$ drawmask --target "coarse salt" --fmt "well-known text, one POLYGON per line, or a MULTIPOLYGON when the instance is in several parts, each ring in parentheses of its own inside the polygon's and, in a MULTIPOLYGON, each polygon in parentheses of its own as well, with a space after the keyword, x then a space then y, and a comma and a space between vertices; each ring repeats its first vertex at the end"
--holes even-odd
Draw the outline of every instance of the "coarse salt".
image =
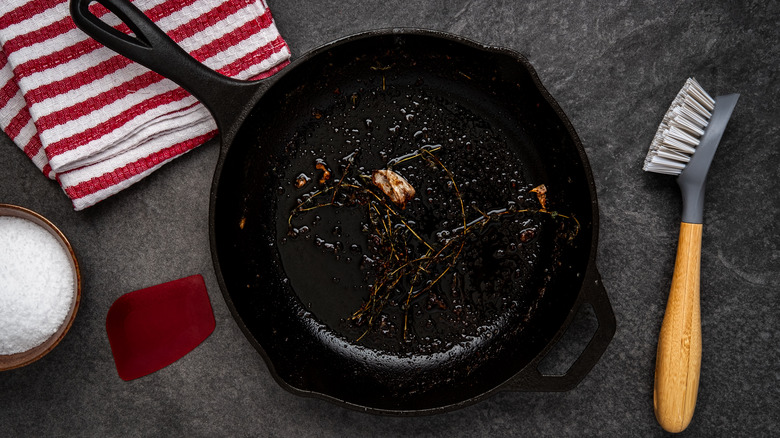
POLYGON ((59 329, 70 311, 75 295, 74 272, 70 256, 55 237, 42 227, 28 220, 16 217, 0 216, 0 354, 5 355, 27 351, 43 343, 59 329))

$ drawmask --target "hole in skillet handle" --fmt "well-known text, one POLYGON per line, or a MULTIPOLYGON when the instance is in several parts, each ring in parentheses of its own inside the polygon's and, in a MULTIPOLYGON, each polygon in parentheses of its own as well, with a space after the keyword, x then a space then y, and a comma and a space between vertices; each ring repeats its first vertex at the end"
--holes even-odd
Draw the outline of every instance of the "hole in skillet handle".
POLYGON ((616 325, 615 315, 599 274, 592 262, 587 272, 579 295, 566 322, 561 330, 540 355, 504 384, 503 390, 537 392, 567 391, 575 388, 599 360, 605 351, 615 333, 616 325), (575 348, 583 344, 587 334, 578 332, 581 330, 592 330, 592 336, 582 351, 564 372, 560 373, 566 366, 576 353, 575 348))
POLYGON ((590 303, 584 303, 581 307, 561 338, 553 346, 539 363, 538 368, 539 372, 543 375, 561 376, 565 375, 593 337, 598 329, 598 320, 590 303))
POLYGON ((134 53, 142 56, 154 47, 149 37, 154 41, 157 28, 144 14, 138 12, 137 8, 127 6, 129 2, 118 2, 107 0, 72 0, 70 4, 70 11, 74 21, 82 30, 91 35, 97 32, 110 36, 110 38, 101 39, 101 43, 114 50, 121 53, 127 53, 130 58, 134 53), (132 31, 134 35, 128 35, 109 25, 96 16, 93 10, 92 4, 99 4, 115 15, 132 31))

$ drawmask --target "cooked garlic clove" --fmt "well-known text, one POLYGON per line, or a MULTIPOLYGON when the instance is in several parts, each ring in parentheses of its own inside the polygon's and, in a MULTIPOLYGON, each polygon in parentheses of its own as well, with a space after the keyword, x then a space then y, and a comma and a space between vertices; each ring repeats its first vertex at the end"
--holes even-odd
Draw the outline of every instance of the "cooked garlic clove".
POLYGON ((384 169, 374 171, 372 175, 372 183, 382 190, 391 200, 394 203, 402 208, 405 208, 406 203, 413 198, 416 192, 414 188, 401 175, 391 170, 384 169))

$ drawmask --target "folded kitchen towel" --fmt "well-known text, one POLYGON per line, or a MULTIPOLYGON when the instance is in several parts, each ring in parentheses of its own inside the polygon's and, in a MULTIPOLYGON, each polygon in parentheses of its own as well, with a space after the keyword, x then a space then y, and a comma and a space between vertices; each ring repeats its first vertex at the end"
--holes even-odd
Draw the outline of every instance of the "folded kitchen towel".
MULTIPOLYGON (((209 113, 195 98, 172 82, 101 45, 76 28, 70 16, 68 0, 0 1, 0 127, 46 176, 58 182, 77 210, 86 208, 130 186, 171 160, 185 153, 216 135, 216 125, 209 113)), ((134 4, 192 56, 209 67, 227 76, 249 80, 270 76, 289 63, 290 51, 279 33, 264 0, 135 0, 134 4)), ((89 6, 94 14, 121 31, 129 32, 126 25, 96 2, 89 6)))

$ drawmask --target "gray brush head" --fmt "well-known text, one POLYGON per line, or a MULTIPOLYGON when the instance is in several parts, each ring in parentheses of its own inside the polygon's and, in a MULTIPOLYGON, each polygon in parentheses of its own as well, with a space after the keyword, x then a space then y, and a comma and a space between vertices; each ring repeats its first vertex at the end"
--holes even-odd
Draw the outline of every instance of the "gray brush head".
POLYGON ((679 175, 690 160, 696 149, 712 115, 715 105, 715 101, 699 84, 695 79, 689 78, 675 98, 664 116, 652 142, 643 167, 645 171, 674 175, 679 175))

